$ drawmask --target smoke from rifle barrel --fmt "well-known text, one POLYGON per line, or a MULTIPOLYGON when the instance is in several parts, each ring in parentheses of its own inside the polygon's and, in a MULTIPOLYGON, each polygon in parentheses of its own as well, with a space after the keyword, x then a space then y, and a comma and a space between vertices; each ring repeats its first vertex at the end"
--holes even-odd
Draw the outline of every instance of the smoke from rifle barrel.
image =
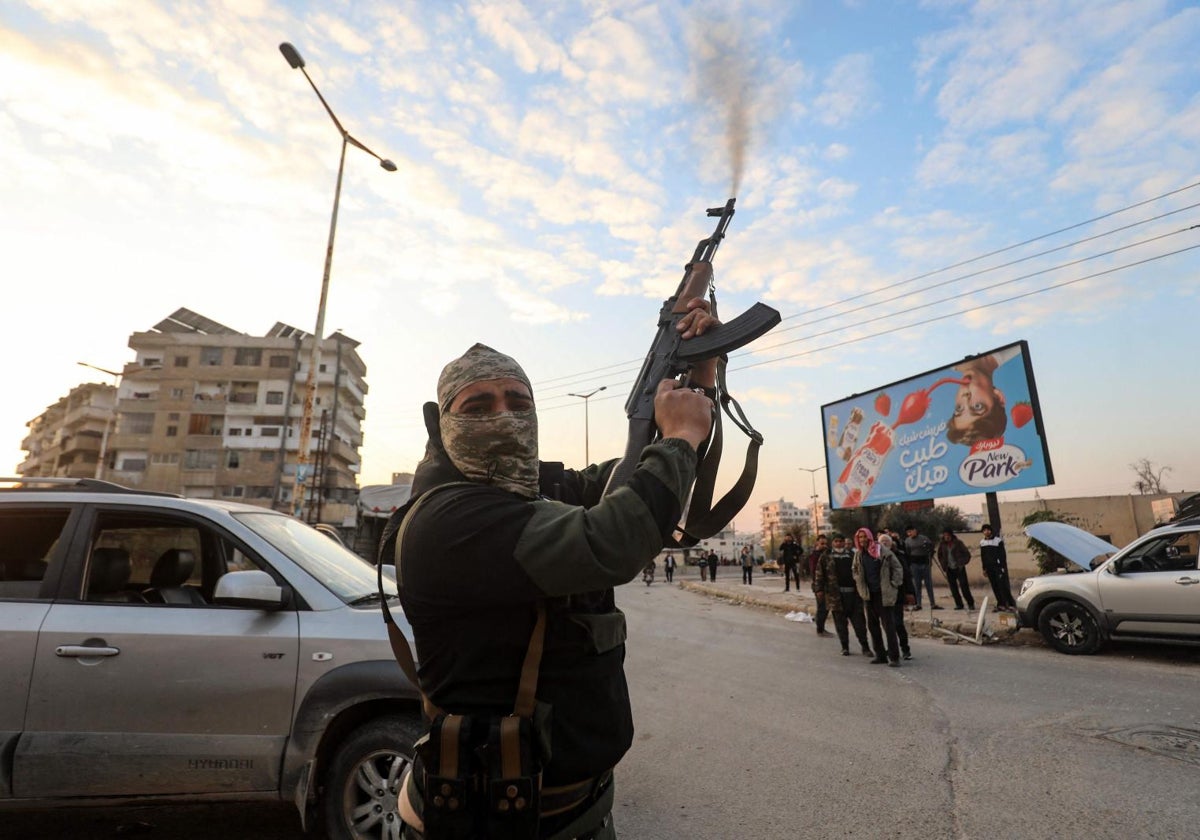
POLYGON ((700 92, 724 118, 726 143, 731 171, 731 196, 737 196, 744 171, 747 150, 751 139, 751 113, 753 76, 749 51, 736 26, 723 26, 704 31, 698 43, 700 92))

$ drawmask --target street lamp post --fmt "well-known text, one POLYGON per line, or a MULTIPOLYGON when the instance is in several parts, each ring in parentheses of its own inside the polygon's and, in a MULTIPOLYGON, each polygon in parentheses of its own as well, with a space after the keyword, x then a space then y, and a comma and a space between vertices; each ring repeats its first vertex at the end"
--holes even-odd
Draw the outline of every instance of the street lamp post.
POLYGON ((342 137, 342 142, 316 323, 307 372, 292 502, 292 515, 301 519, 305 498, 309 467, 309 453, 316 388, 316 373, 320 359, 320 344, 322 339, 331 268, 347 145, 353 145, 377 159, 384 170, 391 172, 396 171, 396 165, 390 160, 382 158, 351 135, 342 125, 305 69, 305 62, 293 45, 284 41, 279 48, 291 68, 301 70, 342 137))
POLYGON ((588 406, 590 398, 600 391, 606 390, 606 386, 601 386, 586 394, 581 394, 571 393, 567 395, 584 399, 585 411, 585 466, 590 465, 589 440, 590 435, 589 428, 589 417, 588 406))
POLYGON ((106 419, 101 441, 99 455, 94 476, 98 480, 102 478, 103 467, 106 456, 110 429, 117 410, 117 394, 122 373, 109 370, 84 362, 77 362, 78 365, 95 370, 113 377, 113 404, 106 419))
POLYGON ((819 531, 819 524, 816 507, 818 496, 815 485, 815 476, 816 472, 827 469, 825 465, 814 468, 799 468, 800 470, 809 472, 812 480, 812 486, 811 507, 813 523, 813 534, 815 539, 819 531))

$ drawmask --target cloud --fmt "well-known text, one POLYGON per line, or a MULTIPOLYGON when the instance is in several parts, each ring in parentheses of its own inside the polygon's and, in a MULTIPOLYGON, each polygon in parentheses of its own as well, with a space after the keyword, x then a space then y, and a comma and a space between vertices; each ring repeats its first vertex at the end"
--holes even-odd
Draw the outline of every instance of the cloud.
POLYGON ((875 106, 876 86, 872 78, 872 57, 864 52, 844 56, 837 61, 825 81, 822 92, 816 97, 813 107, 815 118, 821 124, 836 128, 844 128, 875 106))

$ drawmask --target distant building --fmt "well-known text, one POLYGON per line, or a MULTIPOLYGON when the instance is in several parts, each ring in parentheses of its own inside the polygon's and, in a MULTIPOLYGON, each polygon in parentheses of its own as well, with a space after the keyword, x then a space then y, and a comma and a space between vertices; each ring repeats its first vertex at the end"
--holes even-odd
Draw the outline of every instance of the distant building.
POLYGON ((810 511, 798 508, 795 504, 782 498, 776 501, 767 502, 760 505, 760 513, 762 534, 760 551, 767 556, 774 558, 784 535, 790 530, 801 528, 812 532, 812 519, 810 511))
POLYGON ((732 562, 739 557, 743 547, 748 546, 757 551, 760 545, 760 534, 753 532, 737 532, 735 528, 729 527, 706 539, 700 540, 697 545, 686 550, 678 549, 667 549, 662 553, 674 553, 678 561, 681 556, 690 563, 694 563, 700 557, 706 557, 710 552, 714 552, 720 557, 732 562))
POLYGON ((814 500, 808 509, 808 514, 810 518, 810 527, 815 534, 823 534, 828 535, 832 533, 832 524, 830 518, 831 511, 828 505, 818 500, 814 500))
POLYGON ((26 424, 30 431, 20 445, 26 452, 26 458, 17 469, 21 476, 58 476, 72 478, 96 478, 102 444, 106 444, 106 433, 110 434, 117 388, 111 385, 88 383, 77 386, 38 416, 26 424))
MULTIPOLYGON (((279 322, 263 337, 249 336, 181 308, 148 331, 133 333, 128 342, 136 357, 121 372, 116 405, 106 404, 101 389, 113 386, 81 385, 29 424, 22 476, 93 476, 104 427, 112 420, 101 477, 128 486, 198 498, 230 499, 290 511, 311 336, 279 322)), ((336 333, 321 341, 310 455, 309 498, 305 506, 305 520, 354 528, 367 371, 352 338, 336 333)))

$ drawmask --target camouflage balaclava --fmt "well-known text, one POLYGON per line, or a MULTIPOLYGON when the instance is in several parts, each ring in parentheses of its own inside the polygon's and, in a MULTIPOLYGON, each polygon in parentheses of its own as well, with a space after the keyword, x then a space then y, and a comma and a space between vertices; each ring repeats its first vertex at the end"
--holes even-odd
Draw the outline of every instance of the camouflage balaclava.
POLYGON ((493 485, 528 498, 537 496, 539 488, 539 471, 537 441, 537 419, 535 410, 516 412, 505 411, 480 415, 451 414, 448 408, 465 386, 478 382, 507 378, 517 379, 532 391, 528 378, 514 359, 478 342, 461 356, 445 366, 438 381, 439 428, 444 448, 454 466, 470 481, 493 485))

